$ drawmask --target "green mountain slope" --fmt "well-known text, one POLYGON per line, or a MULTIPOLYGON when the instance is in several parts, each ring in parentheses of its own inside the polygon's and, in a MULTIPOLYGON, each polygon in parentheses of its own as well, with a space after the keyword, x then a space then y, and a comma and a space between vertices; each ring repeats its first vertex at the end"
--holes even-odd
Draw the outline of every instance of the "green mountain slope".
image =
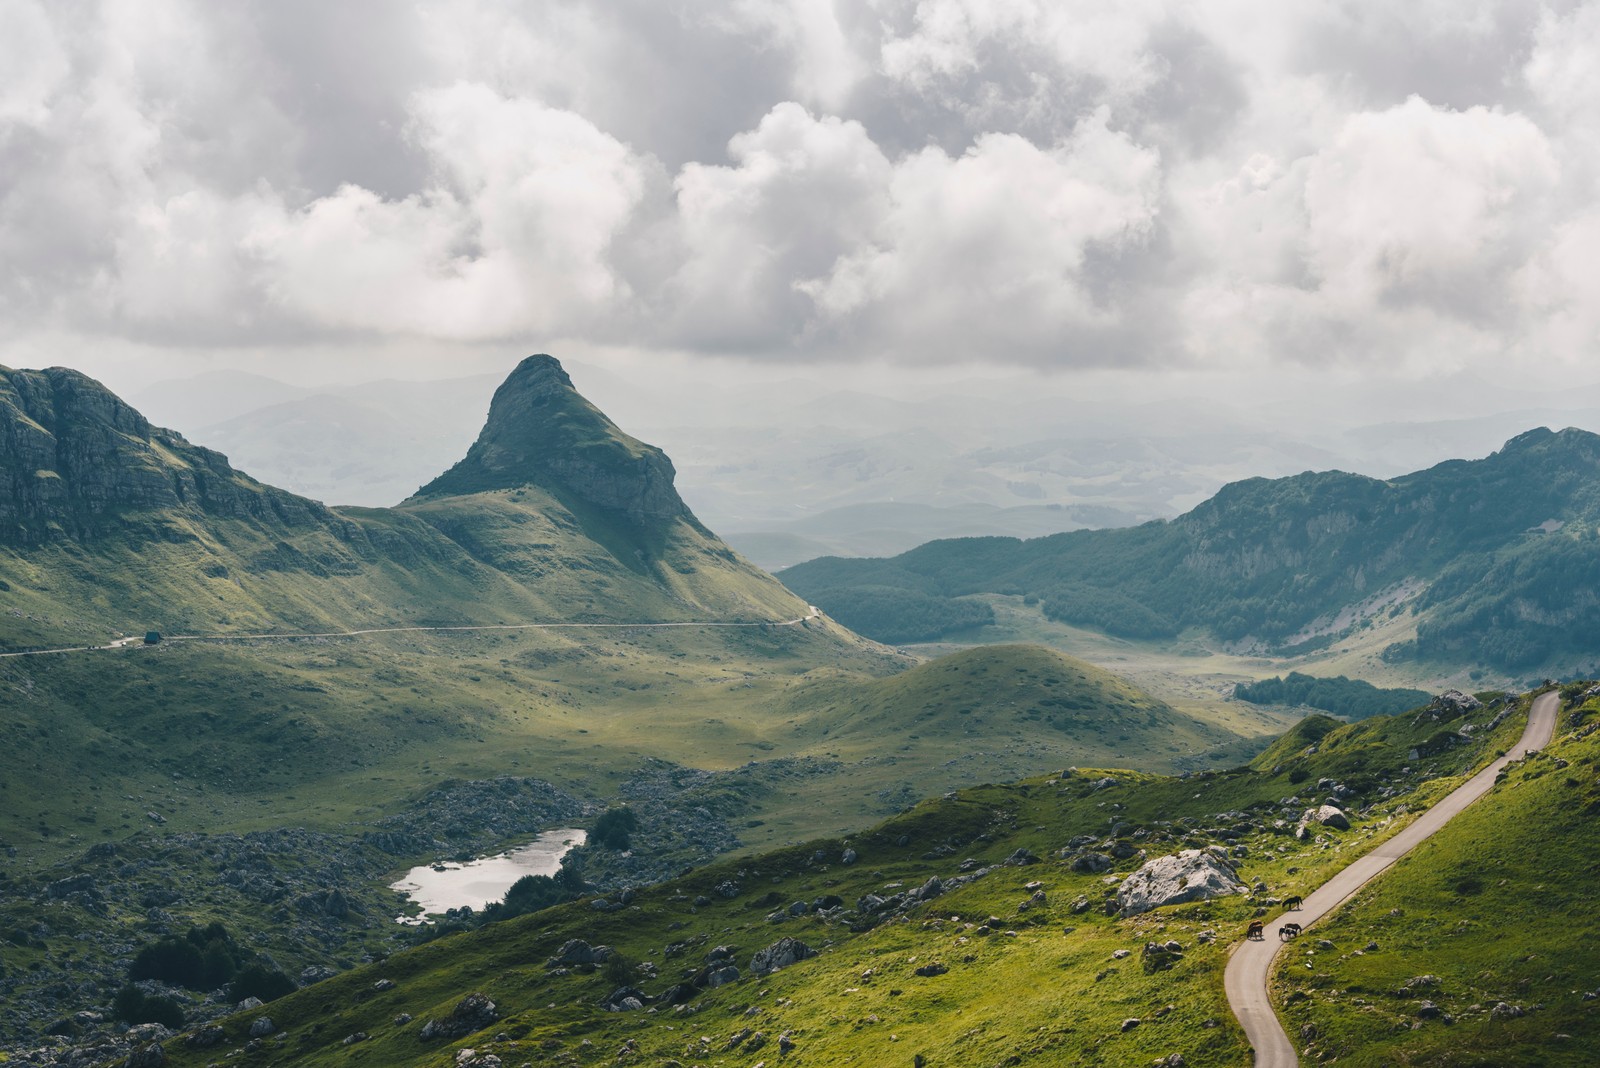
POLYGON ((1563 689, 1576 708, 1562 717, 1552 744, 1507 769, 1493 791, 1314 929, 1319 941, 1283 954, 1274 983, 1290 1035, 1302 1034, 1311 1059, 1393 1064, 1471 1066, 1592 1064, 1597 1039, 1594 1006, 1600 988, 1600 957, 1589 949, 1600 934, 1600 913, 1591 890, 1596 868, 1594 818, 1600 807, 1594 768, 1600 757, 1600 691, 1586 683, 1563 689))
MULTIPOLYGON (((585 900, 432 942, 231 1017, 197 1050, 176 1038, 165 1045, 173 1065, 219 1061, 246 1044, 252 1021, 265 1014, 273 1023, 256 1054, 291 1065, 532 1063, 751 1064, 760 1061, 816 1065, 907 1063, 1145 1065, 1177 1055, 1194 1068, 1246 1063, 1249 1055, 1221 992, 1228 949, 1257 910, 1309 889, 1396 830, 1520 733, 1528 704, 1490 702, 1461 718, 1377 717, 1349 726, 1314 719, 1247 768, 1176 778, 1086 770, 1004 786, 980 786, 921 804, 870 831, 718 864, 638 892, 617 909, 585 900), (1232 856, 1250 892, 1119 917, 1101 907, 1117 883, 1150 856, 1209 847, 1232 856), (1300 811, 1339 787, 1352 827, 1291 834, 1300 811), (486 996, 495 1006, 450 1037, 423 1038, 427 1021, 447 1021, 470 993, 486 996), (753 973, 755 954, 787 936, 816 953, 765 976, 753 973), (621 958, 598 966, 556 959, 572 939, 615 948, 621 958), (707 971, 725 959, 739 974, 716 986, 707 971), (1430 747, 1445 727, 1458 743, 1430 747), (610 1012, 627 995, 645 1004, 610 1012)), ((1600 1034, 1577 989, 1600 980, 1587 958, 1558 965, 1562 1024, 1567 1046, 1545 1044, 1547 1064, 1575 1064, 1600 1034)), ((1593 898, 1569 893, 1586 875, 1547 867, 1540 881, 1569 911, 1550 918, 1587 928, 1597 916, 1593 898)), ((1401 970, 1416 935, 1397 932, 1366 957, 1343 951, 1338 967, 1366 967, 1374 958, 1401 970)), ((1379 1064, 1387 1033, 1365 1026, 1336 1047, 1342 1061, 1379 1064)), ((1505 816, 1510 786, 1482 802, 1483 817, 1505 816)), ((1520 930, 1499 926, 1500 955, 1520 930)), ((1547 833, 1550 813, 1542 813, 1530 839, 1547 833)))
POLYGON ((871 745, 884 738, 916 739, 921 746, 948 745, 956 756, 977 746, 1016 744, 1063 753, 1080 762, 1103 764, 1111 758, 1131 759, 1150 769, 1235 739, 1228 732, 1177 711, 1108 672, 1054 651, 1031 645, 981 646, 946 656, 885 679, 815 685, 798 691, 791 704, 823 708, 810 727, 820 725, 833 746, 871 745))
POLYGON ((425 624, 572 621, 778 620, 802 617, 807 608, 770 577, 748 565, 700 525, 674 492, 671 465, 659 451, 629 438, 573 391, 568 377, 550 357, 530 357, 499 388, 481 436, 466 458, 399 508, 339 510, 265 486, 232 469, 224 457, 154 426, 91 379, 68 370, 0 371, 0 458, 10 483, 0 485, 0 597, 12 612, 0 648, 103 640, 124 632, 245 633, 425 624))
POLYGON ((1346 632, 1367 616, 1408 601, 1421 613, 1415 644, 1396 648, 1392 656, 1416 655, 1519 669, 1553 660, 1589 664, 1600 654, 1590 638, 1600 626, 1600 604, 1588 592, 1600 578, 1600 437, 1580 430, 1524 433, 1482 461, 1452 461, 1388 482, 1335 471, 1239 482, 1175 520, 1126 529, 1076 532, 1031 540, 988 538, 933 542, 889 560, 821 559, 783 571, 788 586, 826 609, 835 599, 859 614, 874 588, 907 591, 937 599, 988 593, 1032 595, 1050 618, 1130 638, 1167 638, 1187 627, 1204 627, 1221 640, 1283 651, 1346 632))

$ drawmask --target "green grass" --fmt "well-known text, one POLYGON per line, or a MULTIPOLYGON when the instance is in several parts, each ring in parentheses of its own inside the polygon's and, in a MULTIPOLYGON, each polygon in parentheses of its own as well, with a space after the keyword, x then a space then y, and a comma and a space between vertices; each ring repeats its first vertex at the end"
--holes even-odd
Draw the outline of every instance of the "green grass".
MULTIPOLYGON (((1286 952, 1274 977, 1291 1036, 1309 1027, 1315 1055, 1347 1061, 1353 1053, 1364 1063, 1441 1066, 1589 1065, 1600 1036, 1600 1018, 1582 992, 1600 989, 1600 954, 1591 949, 1600 933, 1600 909, 1592 889, 1599 870, 1593 819, 1600 806, 1596 775, 1600 736, 1577 737, 1568 713, 1552 746, 1512 767, 1495 789, 1286 952), (1454 1022, 1417 1018, 1422 998, 1434 1001, 1454 1022), (1489 1013, 1501 1001, 1527 1010, 1521 1018, 1494 1018, 1489 1013), (1431 974, 1441 982, 1402 993, 1408 980, 1431 974), (1316 938, 1332 942, 1332 950, 1317 950, 1316 938)), ((1593 719, 1600 704, 1591 700, 1577 718, 1593 719)))
MULTIPOLYGON (((924 1063, 1144 1065, 1176 1051, 1192 1066, 1238 1065, 1249 1056, 1220 991, 1229 948, 1261 903, 1243 896, 1163 910, 1126 920, 1071 908, 1079 895, 1098 903, 1109 890, 1102 876, 1074 873, 1054 852, 1077 834, 1118 834, 1154 855, 1216 842, 1219 828, 1257 826, 1234 840, 1249 852, 1241 867, 1249 882, 1264 881, 1271 897, 1305 892, 1405 823, 1404 812, 1417 810, 1517 735, 1524 717, 1516 715, 1472 744, 1441 753, 1427 773, 1404 755, 1436 727, 1402 718, 1344 726, 1314 722, 1249 767, 1177 778, 1083 768, 1068 776, 972 788, 921 804, 867 832, 718 863, 640 893, 632 908, 599 914, 581 902, 438 941, 300 991, 266 1009, 285 1035, 268 1043, 272 1064, 445 1066, 462 1046, 495 1052, 508 1063, 610 1063, 630 1040, 641 1064, 748 1065, 777 1053, 727 1049, 736 1030, 789 1031, 797 1045, 783 1063, 810 1065, 924 1063), (714 944, 736 944, 744 979, 695 997, 692 1012, 606 1013, 598 1005, 613 984, 601 974, 551 975, 542 962, 570 937, 616 946, 631 960, 655 963, 660 977, 639 982, 653 994, 700 966, 714 944), (1363 812, 1349 832, 1330 832, 1301 843, 1269 826, 1274 809, 1296 790, 1291 752, 1313 776, 1397 765, 1383 782, 1407 789, 1363 812), (889 923, 863 931, 811 917, 768 922, 789 903, 832 893, 846 900, 955 875, 964 857, 995 865, 1021 846, 1046 859, 1025 867, 1002 867, 889 923), (483 1032, 452 1043, 422 1044, 416 1030, 476 989, 500 1005, 501 1019, 483 1032), (799 937, 821 955, 759 980, 746 969, 751 953, 784 934, 799 937), (1169 971, 1145 973, 1138 952, 1147 940, 1182 942, 1184 959, 1169 971), (1032 880, 1042 883, 1047 901, 1022 910, 1032 880), (950 968, 943 976, 917 977, 914 969, 933 960, 950 968), (741 888, 730 901, 713 889, 727 879, 741 888), (861 855, 851 867, 839 862, 846 845, 861 855), (381 977, 398 984, 388 993, 372 989, 381 977), (359 1030, 370 1039, 346 1046, 342 1039, 359 1030), (1096 780, 1109 773, 1120 782, 1097 789, 1096 780), (689 943, 689 950, 667 957, 673 943, 689 943), (1136 1017, 1143 1022, 1124 1033, 1121 1021, 1136 1017)), ((175 1065, 209 1064, 224 1053, 187 1051, 174 1041, 167 1046, 175 1065)), ((224 1024, 232 1047, 257 1013, 246 1013, 224 1024)), ((1305 804, 1316 796, 1313 777, 1299 792, 1305 804)), ((1125 874, 1141 862, 1132 856, 1113 870, 1125 874)))

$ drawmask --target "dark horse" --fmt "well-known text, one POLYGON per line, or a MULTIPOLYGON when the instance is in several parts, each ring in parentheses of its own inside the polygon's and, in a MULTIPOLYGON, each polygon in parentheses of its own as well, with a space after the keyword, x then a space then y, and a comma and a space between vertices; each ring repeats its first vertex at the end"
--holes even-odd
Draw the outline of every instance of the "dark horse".
POLYGON ((1280 927, 1279 932, 1280 939, 1286 941, 1296 938, 1302 933, 1302 926, 1297 923, 1285 923, 1280 927))
POLYGON ((1286 910, 1299 910, 1303 904, 1303 897, 1299 895, 1294 895, 1286 898, 1282 903, 1286 910))
POLYGON ((1252 920, 1247 927, 1247 939, 1260 939, 1264 937, 1264 923, 1259 920, 1252 920))

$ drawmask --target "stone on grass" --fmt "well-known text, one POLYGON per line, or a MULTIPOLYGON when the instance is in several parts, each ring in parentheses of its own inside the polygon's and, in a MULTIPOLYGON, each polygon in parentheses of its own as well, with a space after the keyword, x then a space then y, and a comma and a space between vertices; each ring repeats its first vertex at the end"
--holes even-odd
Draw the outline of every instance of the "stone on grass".
POLYGON ((750 966, 753 973, 758 976, 765 975, 816 955, 814 951, 804 943, 786 936, 754 954, 750 966))
POLYGON ((496 1006, 485 994, 475 992, 467 995, 455 1006, 450 1015, 442 1020, 428 1020, 418 1033, 422 1039, 427 1040, 436 1038, 455 1039, 485 1028, 497 1018, 496 1006))
POLYGON ((1195 849, 1153 859, 1126 878, 1117 889, 1115 899, 1122 917, 1137 915, 1162 906, 1199 901, 1248 892, 1225 861, 1206 851, 1195 849))

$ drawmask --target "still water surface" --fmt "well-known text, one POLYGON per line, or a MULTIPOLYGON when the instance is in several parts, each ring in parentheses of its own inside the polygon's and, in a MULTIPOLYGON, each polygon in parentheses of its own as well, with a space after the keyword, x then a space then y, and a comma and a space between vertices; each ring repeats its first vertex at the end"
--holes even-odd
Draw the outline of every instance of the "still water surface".
MULTIPOLYGON (((441 914, 448 909, 467 906, 479 911, 488 903, 501 900, 511 885, 526 875, 554 876, 567 850, 586 841, 586 832, 580 829, 556 829, 542 834, 532 843, 504 853, 467 862, 415 867, 391 887, 421 907, 424 916, 441 914)), ((410 923, 427 922, 419 917, 397 917, 399 922, 410 923)))

